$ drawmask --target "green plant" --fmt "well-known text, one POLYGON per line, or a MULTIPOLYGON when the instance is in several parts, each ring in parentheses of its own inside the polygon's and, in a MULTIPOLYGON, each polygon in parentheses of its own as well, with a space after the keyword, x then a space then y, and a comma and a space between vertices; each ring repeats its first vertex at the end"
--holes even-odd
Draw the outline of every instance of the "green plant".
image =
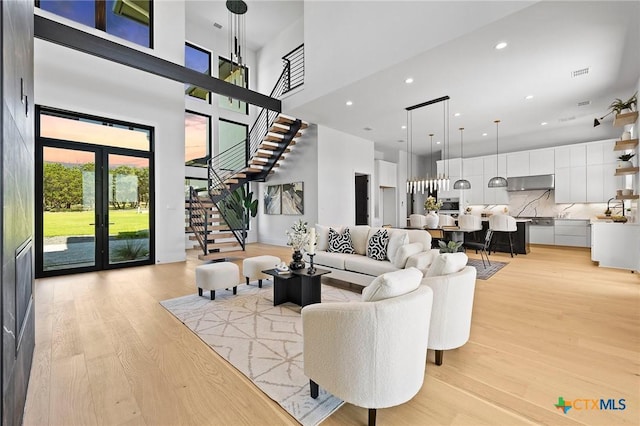
POLYGON ((628 154, 623 154, 618 157, 619 160, 624 161, 628 161, 636 155, 633 153, 626 153, 628 154))
POLYGON ((150 254, 143 242, 132 240, 126 240, 124 244, 117 247, 113 249, 113 261, 121 261, 141 259, 146 257, 150 254))
POLYGON ((629 109, 632 111, 634 111, 637 104, 637 91, 632 97, 625 101, 621 100, 622 99, 617 98, 610 104, 609 108, 617 114, 620 114, 621 111, 625 109, 629 109))
POLYGON ((253 198, 253 192, 247 193, 245 187, 241 186, 236 189, 227 200, 224 201, 223 206, 225 215, 231 214, 235 217, 226 219, 232 222, 236 222, 241 223, 243 216, 245 219, 245 226, 248 227, 249 217, 255 217, 257 214, 258 204, 258 200, 253 198))
POLYGON ((436 201, 435 197, 431 196, 428 196, 424 204, 424 206, 425 210, 430 211, 435 211, 439 210, 442 206, 442 201, 436 201))
POLYGON ((439 239, 438 243, 440 248, 440 253, 457 253, 464 242, 460 241, 449 241, 447 242, 439 239))

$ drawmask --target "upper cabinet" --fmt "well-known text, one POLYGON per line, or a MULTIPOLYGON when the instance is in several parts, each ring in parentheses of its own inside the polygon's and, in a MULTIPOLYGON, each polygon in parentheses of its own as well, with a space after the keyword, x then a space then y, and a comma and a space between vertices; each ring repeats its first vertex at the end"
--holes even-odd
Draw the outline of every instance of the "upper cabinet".
POLYGON ((555 171, 554 165, 555 161, 554 154, 554 149, 542 149, 536 150, 518 152, 506 154, 507 177, 530 176, 549 174, 553 174, 555 171))
POLYGON ((378 179, 378 187, 397 187, 397 167, 395 163, 385 161, 381 160, 375 160, 375 171, 377 175, 378 179))

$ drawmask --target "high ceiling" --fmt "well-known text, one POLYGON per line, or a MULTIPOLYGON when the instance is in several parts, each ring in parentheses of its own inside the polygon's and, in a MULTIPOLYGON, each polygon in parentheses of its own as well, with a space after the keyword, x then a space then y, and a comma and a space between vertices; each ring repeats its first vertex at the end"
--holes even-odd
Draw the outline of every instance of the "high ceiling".
MULTIPOLYGON (((425 13, 431 8, 436 9, 444 2, 403 2, 398 11, 406 14, 421 13, 426 28, 438 25, 450 28, 451 37, 440 31, 440 45, 424 42, 425 48, 414 47, 415 52, 407 60, 385 63, 383 68, 341 87, 339 83, 319 91, 320 95, 288 111, 305 119, 374 141, 379 150, 407 149, 407 138, 412 140, 414 153, 428 154, 430 150, 428 133, 435 133, 434 140, 447 140, 444 121, 445 105, 449 111, 448 140, 452 156, 459 154, 460 136, 459 127, 464 127, 464 156, 496 153, 496 128, 493 120, 500 119, 499 139, 500 153, 618 137, 622 130, 611 128, 611 115, 598 127, 593 128, 593 119, 605 115, 609 104, 616 98, 627 99, 638 89, 640 75, 640 2, 587 1, 583 2, 450 2, 447 7, 459 7, 461 17, 471 7, 485 6, 489 9, 506 8, 501 17, 497 11, 493 20, 478 13, 478 21, 484 24, 462 32, 455 13, 437 15, 425 13), (402 129, 409 119, 405 107, 447 95, 451 101, 415 110, 412 114, 409 129, 402 129), (508 46, 500 51, 493 48, 500 41, 508 42, 508 46), (413 77, 413 84, 404 83, 407 77, 413 77), (352 107, 345 104, 347 100, 353 101, 352 107)), ((258 48, 284 27, 264 26, 264 21, 288 23, 304 13, 301 2, 283 1, 248 1, 247 35, 253 48, 258 48)), ((387 16, 367 17, 369 26, 380 28, 379 39, 368 38, 369 46, 386 46, 394 31, 387 16)), ((207 8, 224 7, 224 2, 195 2, 199 11, 205 3, 207 8)), ((377 53, 380 62, 390 58, 382 48, 377 53)), ((341 65, 335 64, 334 79, 341 79, 341 65)), ((358 1, 354 7, 366 8, 368 2, 358 1)), ((331 25, 327 24, 327 40, 331 38, 331 25)))

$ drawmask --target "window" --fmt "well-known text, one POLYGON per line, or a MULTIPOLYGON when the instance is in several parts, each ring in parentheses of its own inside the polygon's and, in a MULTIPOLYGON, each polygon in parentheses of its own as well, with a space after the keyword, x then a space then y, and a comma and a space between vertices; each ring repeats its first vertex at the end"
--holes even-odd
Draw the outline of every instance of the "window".
MULTIPOLYGON (((241 68, 236 65, 232 66, 232 62, 224 58, 219 58, 218 66, 219 75, 219 79, 248 89, 248 69, 245 67, 241 68)), ((222 108, 246 114, 248 114, 248 107, 246 103, 229 97, 219 96, 219 106, 222 108)))
MULTIPOLYGON (((187 43, 185 45, 185 67, 205 74, 209 76, 211 75, 211 53, 187 43)), ((210 101, 210 92, 202 88, 187 84, 185 84, 185 94, 197 98, 205 100, 208 102, 210 101)))
POLYGON ((185 111, 185 164, 188 166, 198 166, 205 167, 209 158, 210 136, 210 117, 189 111, 185 111))
POLYGON ((246 142, 248 135, 248 126, 244 124, 234 122, 220 119, 218 133, 218 153, 226 153, 221 161, 221 167, 228 170, 238 170, 246 166, 247 158, 247 146, 246 142))
POLYGON ((36 6, 53 13, 84 25, 89 26, 146 47, 152 47, 152 0, 36 0, 36 6))

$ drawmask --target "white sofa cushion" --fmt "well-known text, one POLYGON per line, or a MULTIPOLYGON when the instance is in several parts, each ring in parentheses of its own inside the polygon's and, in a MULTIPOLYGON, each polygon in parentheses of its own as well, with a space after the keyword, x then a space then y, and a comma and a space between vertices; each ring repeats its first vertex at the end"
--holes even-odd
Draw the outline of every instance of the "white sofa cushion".
POLYGON ((423 251, 427 251, 431 249, 431 243, 432 239, 430 234, 425 230, 405 230, 409 238, 409 243, 419 242, 423 244, 423 251))
POLYGON ((360 255, 352 255, 346 259, 345 257, 344 269, 348 271, 356 272, 377 277, 378 276, 384 273, 391 272, 398 270, 390 261, 379 261, 360 255))
POLYGON ((440 253, 433 261, 431 265, 427 270, 425 277, 438 276, 445 275, 457 272, 461 270, 466 266, 468 259, 467 255, 464 253, 440 253))
POLYGON ((337 269, 345 269, 345 263, 347 259, 354 258, 362 258, 363 256, 355 254, 331 253, 324 251, 316 251, 316 254, 314 258, 314 265, 326 266, 337 269))
POLYGON ((422 272, 415 268, 409 268, 383 274, 379 276, 368 286, 363 289, 362 296, 362 300, 366 302, 373 302, 403 295, 415 290, 419 287, 422 280, 422 272))
POLYGON ((343 228, 339 226, 327 226, 316 224, 316 229, 317 241, 316 250, 326 251, 328 247, 328 238, 329 228, 332 228, 341 234, 343 228))
POLYGON ((362 255, 366 255, 367 246, 369 235, 370 227, 367 225, 360 225, 356 226, 349 226, 351 236, 352 244, 354 249, 357 254, 362 255))
POLYGON ((398 252, 399 248, 409 243, 408 234, 403 230, 390 230, 389 234, 390 236, 389 241, 387 247, 387 259, 393 262, 395 261, 397 252, 398 252))
POLYGON ((395 267, 400 269, 405 268, 406 263, 409 257, 415 254, 419 253, 423 251, 423 247, 421 243, 409 243, 411 244, 406 244, 398 248, 397 252, 393 261, 392 262, 395 267))

